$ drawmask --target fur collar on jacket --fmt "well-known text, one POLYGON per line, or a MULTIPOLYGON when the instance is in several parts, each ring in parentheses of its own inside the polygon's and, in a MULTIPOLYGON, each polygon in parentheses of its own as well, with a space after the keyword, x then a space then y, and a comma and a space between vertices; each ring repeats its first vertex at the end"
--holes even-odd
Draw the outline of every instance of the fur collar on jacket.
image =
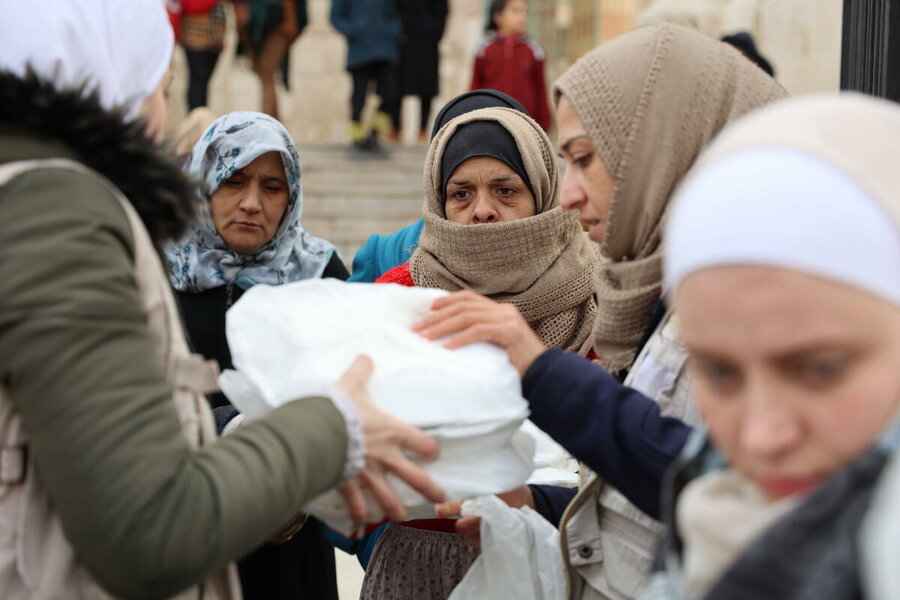
POLYGON ((108 111, 101 107, 96 94, 85 95, 79 90, 60 92, 49 83, 29 74, 24 79, 0 70, 0 126, 12 126, 30 135, 59 141, 76 154, 79 161, 106 177, 129 199, 157 244, 179 236, 194 213, 194 186, 162 148, 143 135, 144 125, 142 120, 126 122, 122 111, 108 111))

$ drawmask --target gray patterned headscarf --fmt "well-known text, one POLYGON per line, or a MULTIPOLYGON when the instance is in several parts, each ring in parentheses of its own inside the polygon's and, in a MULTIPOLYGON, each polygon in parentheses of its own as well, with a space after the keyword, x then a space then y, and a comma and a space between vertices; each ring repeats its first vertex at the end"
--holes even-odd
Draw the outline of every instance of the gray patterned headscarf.
POLYGON ((185 170, 203 183, 207 198, 236 171, 243 168, 263 154, 274 151, 281 155, 289 190, 288 205, 274 238, 261 249, 251 254, 242 254, 230 249, 214 226, 207 201, 201 204, 197 218, 183 238, 167 247, 166 255, 170 281, 177 290, 194 293, 229 284, 246 289, 257 283, 276 285, 321 276, 336 249, 326 240, 311 236, 301 225, 302 196, 300 160, 292 139, 281 123, 266 114, 245 111, 226 114, 213 122, 193 149, 185 165, 185 170))

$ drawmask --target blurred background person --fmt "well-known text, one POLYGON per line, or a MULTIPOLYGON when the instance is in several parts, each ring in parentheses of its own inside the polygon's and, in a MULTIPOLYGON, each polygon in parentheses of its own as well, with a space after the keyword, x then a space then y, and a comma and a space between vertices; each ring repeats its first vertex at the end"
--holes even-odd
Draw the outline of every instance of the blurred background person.
POLYGON ((747 31, 740 31, 732 34, 723 36, 720 40, 729 44, 741 51, 741 53, 758 66, 770 76, 775 77, 775 71, 774 67, 769 60, 762 55, 757 48, 756 43, 751 33, 747 31))
POLYGON ((258 76, 261 86, 261 111, 277 119, 279 115, 276 80, 277 74, 281 73, 285 87, 289 87, 289 54, 292 43, 298 38, 308 23, 307 0, 241 0, 235 3, 239 33, 244 49, 250 56, 254 71, 258 76))
POLYGON ((400 45, 398 80, 399 93, 395 95, 390 113, 392 120, 392 129, 389 137, 394 140, 399 140, 401 127, 402 99, 407 96, 415 96, 419 99, 420 111, 418 141, 425 142, 428 138, 427 134, 433 98, 439 94, 439 66, 440 60, 439 43, 444 33, 448 11, 448 0, 395 0, 402 24, 403 34, 400 45))
POLYGON ((487 36, 476 53, 470 89, 495 89, 508 94, 520 102, 545 131, 549 131, 552 121, 545 79, 545 57, 542 48, 528 36, 528 12, 525 0, 493 0, 491 4, 487 36))
POLYGON ((167 0, 166 4, 177 40, 184 49, 187 61, 188 75, 187 103, 189 112, 199 107, 208 106, 208 89, 210 80, 222 50, 226 24, 225 12, 221 0, 167 0))
MULTIPOLYGON (((302 204, 301 165, 294 142, 281 124, 267 115, 250 111, 226 114, 212 123, 186 160, 185 171, 204 184, 205 194, 196 219, 189 225, 188 234, 166 249, 170 281, 175 288, 188 333, 195 349, 208 359, 216 360, 221 369, 233 368, 225 330, 225 312, 251 286, 260 283, 275 285, 317 277, 347 278, 347 272, 330 242, 309 236, 301 224, 302 204), (221 169, 225 156, 227 169, 221 169)), ((337 598, 333 550, 325 540, 318 521, 310 516, 304 526, 281 544, 265 544, 238 562, 244 598, 337 598)), ((238 414, 222 394, 216 394, 212 401, 220 431, 238 414)))
POLYGON ((396 76, 399 59, 399 46, 402 34, 402 23, 394 0, 332 0, 330 16, 332 25, 345 36, 347 43, 347 56, 346 67, 352 78, 352 84, 350 124, 351 152, 353 157, 364 158, 368 156, 386 156, 387 152, 380 143, 379 136, 387 133, 393 125, 389 111, 395 106, 397 90, 396 76), (363 123, 363 111, 373 82, 380 101, 368 130, 363 123))

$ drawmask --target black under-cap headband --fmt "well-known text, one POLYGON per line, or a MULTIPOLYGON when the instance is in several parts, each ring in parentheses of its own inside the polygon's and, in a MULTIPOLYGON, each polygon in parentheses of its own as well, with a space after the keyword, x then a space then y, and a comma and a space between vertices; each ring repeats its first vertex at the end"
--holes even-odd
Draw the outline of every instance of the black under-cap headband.
POLYGON ((466 160, 476 157, 490 157, 501 161, 511 168, 519 175, 534 197, 534 192, 517 145, 511 133, 499 123, 495 121, 474 121, 461 126, 455 131, 445 147, 441 162, 441 185, 440 196, 446 202, 447 183, 453 172, 466 160))
POLYGON ((456 117, 478 109, 496 107, 513 109, 530 116, 522 104, 510 96, 500 91, 489 89, 480 89, 463 93, 452 99, 443 107, 436 117, 431 135, 432 140, 443 125, 456 117))

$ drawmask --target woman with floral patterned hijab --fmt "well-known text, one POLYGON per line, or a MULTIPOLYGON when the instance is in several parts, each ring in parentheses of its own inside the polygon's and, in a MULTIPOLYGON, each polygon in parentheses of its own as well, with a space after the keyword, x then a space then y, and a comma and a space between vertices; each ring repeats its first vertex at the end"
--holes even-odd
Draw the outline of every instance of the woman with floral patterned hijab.
MULTIPOLYGON (((258 283, 275 285, 317 277, 347 278, 348 274, 332 244, 309 234, 300 223, 302 208, 301 167, 296 147, 283 125, 270 116, 254 112, 234 112, 215 120, 192 150, 184 169, 201 182, 206 198, 184 237, 166 250, 170 281, 176 290, 189 335, 196 350, 209 359, 217 360, 222 369, 233 366, 225 332, 225 312, 246 290, 258 283)), ((311 517, 299 531, 289 526, 280 537, 280 544, 265 544, 238 563, 245 599, 294 597, 337 598, 333 549, 326 543, 318 523, 311 517)), ((210 397, 220 430, 239 414, 221 393, 210 397)))
POLYGON ((339 277, 345 270, 336 255, 334 246, 325 240, 311 236, 301 225, 302 195, 300 159, 292 139, 281 123, 269 116, 253 112, 233 112, 213 122, 191 152, 184 170, 202 181, 209 199, 184 238, 167 250, 171 282, 178 291, 198 293, 222 286, 247 289, 256 283, 278 284, 322 276, 327 270, 331 276, 339 277), (259 179, 263 163, 268 163, 274 170, 259 179), (249 197, 251 192, 261 192, 257 202, 249 197))

